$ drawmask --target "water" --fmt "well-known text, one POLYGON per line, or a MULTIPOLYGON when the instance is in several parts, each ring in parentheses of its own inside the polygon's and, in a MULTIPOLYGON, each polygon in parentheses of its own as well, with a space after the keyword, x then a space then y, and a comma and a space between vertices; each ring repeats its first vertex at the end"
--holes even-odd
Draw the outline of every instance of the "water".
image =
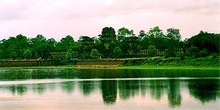
POLYGON ((144 110, 148 109, 151 110, 155 109, 160 110, 178 109, 187 110, 215 110, 220 109, 220 75, 218 70, 148 70, 116 69, 9 69, 0 69, 0 109, 3 110, 71 110, 104 110, 102 109, 111 110, 119 110, 123 109, 130 110, 144 110))

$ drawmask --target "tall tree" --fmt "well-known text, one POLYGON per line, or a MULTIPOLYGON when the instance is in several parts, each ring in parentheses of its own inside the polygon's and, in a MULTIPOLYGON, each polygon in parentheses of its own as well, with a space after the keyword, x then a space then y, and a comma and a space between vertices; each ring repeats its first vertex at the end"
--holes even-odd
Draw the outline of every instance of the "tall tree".
POLYGON ((149 45, 145 45, 144 49, 145 48, 146 48, 150 45, 154 45, 157 49, 164 50, 166 48, 165 43, 165 36, 162 30, 159 26, 157 26, 155 27, 150 29, 148 33, 147 31, 146 37, 143 39, 145 42, 148 41, 148 43, 145 43, 149 45))
POLYGON ((72 36, 68 35, 67 36, 61 39, 61 41, 56 44, 56 51, 66 52, 64 51, 66 51, 74 45, 74 40, 72 36))
POLYGON ((18 55, 18 57, 22 57, 23 53, 29 46, 28 40, 27 37, 21 34, 20 34, 16 36, 16 45, 15 43, 16 48, 16 52, 18 55))
POLYGON ((80 48, 81 57, 84 58, 89 58, 90 57, 90 53, 92 50, 94 46, 94 40, 91 38, 87 36, 81 36, 79 40, 81 44, 81 50, 80 48))
POLYGON ((155 27, 150 29, 148 33, 147 32, 148 37, 153 38, 160 38, 164 37, 164 35, 162 29, 159 28, 161 27, 157 26, 155 27))
POLYGON ((44 36, 39 34, 40 35, 38 35, 34 38, 31 39, 31 44, 32 52, 33 52, 35 56, 33 57, 37 58, 39 57, 44 58, 48 58, 50 57, 50 53, 51 49, 50 46, 49 46, 47 41, 45 37, 44 36))
POLYGON ((116 43, 116 36, 114 28, 110 27, 107 27, 103 28, 99 39, 100 39, 102 46, 103 47, 102 52, 104 55, 104 57, 112 57, 112 55, 115 43, 116 43))
POLYGON ((30 59, 32 57, 32 53, 29 49, 25 49, 27 50, 24 50, 23 57, 26 59, 30 59))
POLYGON ((219 54, 220 50, 220 34, 209 33, 207 32, 200 31, 200 33, 194 36, 193 36, 186 41, 186 47, 189 48, 192 46, 197 48, 198 49, 198 53, 199 52, 205 49, 207 50, 210 55, 212 53, 219 54))
POLYGON ((124 27, 123 27, 119 29, 118 32, 117 39, 119 43, 123 41, 126 37, 130 37, 134 35, 133 32, 133 30, 130 30, 124 27))
POLYGON ((142 40, 146 35, 146 34, 144 30, 140 30, 138 37, 142 40))
POLYGON ((166 36, 167 40, 167 47, 168 45, 167 56, 170 57, 175 57, 177 52, 176 53, 176 49, 180 48, 180 43, 181 37, 180 30, 178 29, 173 28, 169 28, 168 27, 166 36))
POLYGON ((66 37, 61 39, 61 42, 67 46, 71 46, 72 43, 74 43, 74 40, 72 36, 68 35, 66 37))
POLYGON ((121 56, 120 55, 122 54, 122 51, 120 47, 115 47, 113 51, 114 52, 114 56, 117 58, 121 56))
POLYGON ((172 28, 168 28, 167 31, 167 35, 166 36, 167 38, 172 40, 179 41, 181 40, 181 36, 180 31, 179 29, 172 28))

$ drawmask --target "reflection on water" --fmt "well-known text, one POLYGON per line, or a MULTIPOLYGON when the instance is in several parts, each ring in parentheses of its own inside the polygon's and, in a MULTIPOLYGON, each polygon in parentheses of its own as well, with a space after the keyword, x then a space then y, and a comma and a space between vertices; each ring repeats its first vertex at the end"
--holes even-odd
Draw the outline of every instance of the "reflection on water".
POLYGON ((190 81, 188 85, 188 90, 189 88, 190 95, 194 96, 197 100, 201 101, 203 104, 211 101, 215 101, 220 98, 219 96, 220 96, 219 86, 220 80, 206 79, 207 80, 201 79, 200 80, 194 81, 190 81))
MULTIPOLYGON (((79 103, 92 102, 97 101, 99 106, 104 105, 104 107, 121 106, 125 107, 124 103, 129 103, 126 107, 132 106, 132 102, 138 102, 138 107, 142 107, 147 103, 142 102, 143 100, 157 103, 158 101, 160 107, 164 108, 165 104, 169 108, 182 108, 192 106, 191 109, 198 107, 205 107, 206 103, 208 106, 210 103, 213 108, 219 107, 218 104, 220 102, 219 71, 208 71, 202 70, 198 71, 188 70, 190 71, 182 70, 175 71, 161 70, 92 70, 87 69, 83 70, 63 69, 60 70, 58 69, 37 69, 35 70, 31 69, 29 70, 2 70, 0 74, 1 81, 0 82, 0 93, 3 93, 5 95, 0 95, 0 107, 3 106, 1 102, 8 98, 19 98, 21 101, 25 97, 33 98, 38 98, 42 96, 46 97, 47 95, 52 100, 55 98, 62 98, 67 96, 66 100, 74 99, 77 101, 84 100, 79 103), (22 81, 22 83, 12 83, 10 82, 22 81), (101 98, 102 102, 98 102, 99 98, 101 98), (92 97, 91 101, 88 100, 92 97), (26 83, 31 82, 33 83, 26 83)), ((119 107, 117 107, 113 109, 122 109, 119 107)), ((89 106, 95 106, 94 104, 89 106)), ((88 103, 85 104, 88 106, 88 103)))

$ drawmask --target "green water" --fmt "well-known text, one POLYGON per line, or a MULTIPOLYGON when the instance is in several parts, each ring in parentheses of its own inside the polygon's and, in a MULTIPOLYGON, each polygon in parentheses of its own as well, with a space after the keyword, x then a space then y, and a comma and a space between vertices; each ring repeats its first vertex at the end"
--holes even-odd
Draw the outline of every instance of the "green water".
POLYGON ((96 109, 119 110, 123 109, 130 110, 144 110, 148 109, 150 110, 154 109, 167 110, 171 109, 194 110, 215 110, 220 108, 220 75, 219 70, 145 70, 137 69, 139 70, 125 69, 0 69, 0 109, 3 110, 69 110, 77 109, 84 110, 98 110, 96 109))

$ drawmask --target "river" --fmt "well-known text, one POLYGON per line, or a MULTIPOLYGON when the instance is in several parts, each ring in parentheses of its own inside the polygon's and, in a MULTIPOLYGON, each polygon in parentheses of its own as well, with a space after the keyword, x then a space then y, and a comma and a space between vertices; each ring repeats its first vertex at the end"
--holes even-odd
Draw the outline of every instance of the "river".
POLYGON ((174 70, 152 69, 148 70, 142 69, 15 69, 3 69, 0 70, 0 109, 3 110, 73 110, 123 110, 121 109, 130 110, 147 110, 145 109, 154 110, 168 110, 172 109, 191 110, 215 110, 220 109, 220 75, 219 70, 174 70))

